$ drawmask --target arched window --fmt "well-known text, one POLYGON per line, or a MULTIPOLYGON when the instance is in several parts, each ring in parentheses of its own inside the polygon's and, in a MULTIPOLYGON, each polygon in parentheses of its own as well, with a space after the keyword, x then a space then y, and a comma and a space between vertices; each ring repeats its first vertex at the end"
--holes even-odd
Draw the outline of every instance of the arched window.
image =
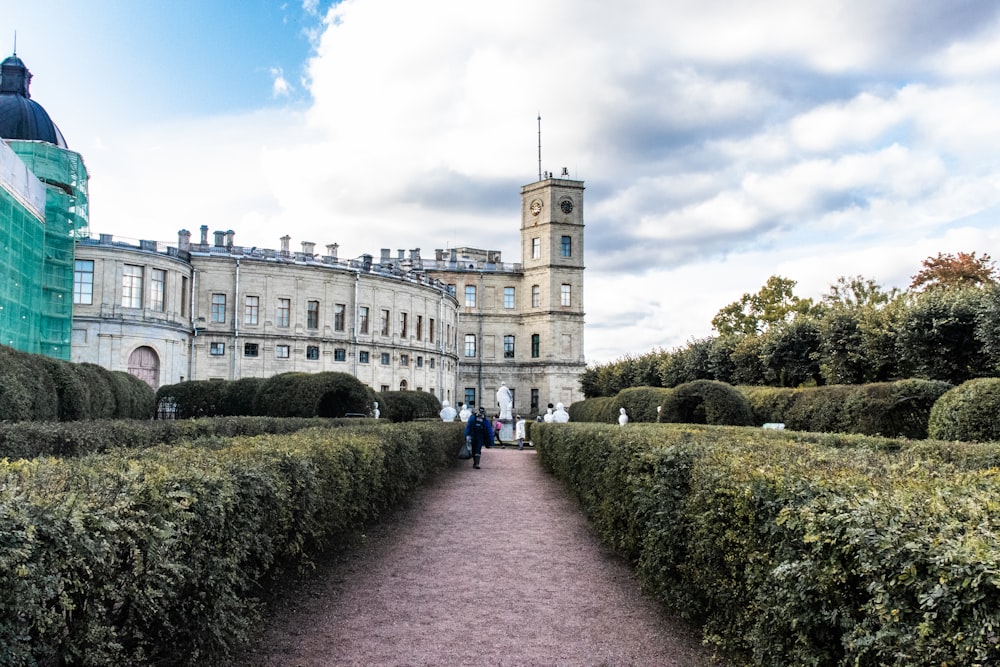
POLYGON ((130 354, 128 362, 128 373, 141 379, 151 386, 154 390, 158 388, 159 380, 159 361, 157 353, 150 347, 146 346, 142 346, 137 348, 130 354))
POLYGON ((407 381, 404 379, 405 380, 401 380, 399 387, 400 392, 401 391, 406 391, 408 387, 407 381))

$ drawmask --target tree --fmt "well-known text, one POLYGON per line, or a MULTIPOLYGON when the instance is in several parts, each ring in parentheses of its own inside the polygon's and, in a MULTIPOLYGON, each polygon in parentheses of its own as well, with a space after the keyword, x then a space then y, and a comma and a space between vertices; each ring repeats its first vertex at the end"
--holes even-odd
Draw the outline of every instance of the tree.
POLYGON ((989 375, 991 364, 976 334, 977 316, 983 308, 984 292, 978 289, 945 290, 937 289, 922 293, 900 318, 897 329, 896 345, 902 369, 913 377, 945 381, 957 385, 971 378, 989 375))
POLYGON ((721 309, 712 320, 712 325, 722 336, 733 335, 755 335, 765 332, 773 325, 789 321, 798 315, 811 313, 815 307, 811 299, 801 299, 794 295, 793 291, 796 281, 778 276, 771 276, 760 290, 755 294, 744 293, 739 300, 728 305, 721 309))
POLYGON ((960 252, 956 255, 939 253, 936 258, 926 258, 922 263, 923 269, 912 278, 910 289, 917 289, 979 287, 997 284, 997 268, 987 253, 978 258, 975 252, 969 253, 960 252))
POLYGON ((830 307, 838 307, 850 309, 877 308, 884 306, 897 298, 900 292, 897 288, 892 288, 888 291, 873 280, 858 275, 850 278, 842 276, 838 278, 836 283, 832 284, 828 293, 822 297, 823 303, 830 307))
POLYGON ((793 321, 771 329, 762 336, 761 357, 768 383, 775 386, 796 387, 807 384, 822 384, 819 361, 820 333, 818 323, 812 318, 801 317, 793 321))

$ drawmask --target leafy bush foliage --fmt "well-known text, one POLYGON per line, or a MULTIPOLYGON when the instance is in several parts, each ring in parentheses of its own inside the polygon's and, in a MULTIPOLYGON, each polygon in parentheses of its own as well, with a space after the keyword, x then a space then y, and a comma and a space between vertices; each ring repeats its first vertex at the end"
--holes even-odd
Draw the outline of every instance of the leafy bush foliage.
POLYGON ((753 423, 753 415, 748 401, 742 394, 729 384, 711 380, 697 380, 676 387, 668 394, 661 413, 661 422, 725 425, 749 425, 753 423))
POLYGON ((597 422, 610 423, 616 420, 617 414, 616 404, 618 400, 614 397, 596 397, 574 402, 567 409, 571 421, 578 422, 597 422))
POLYGON ((273 376, 262 383, 255 397, 255 412, 260 415, 279 417, 343 417, 352 413, 368 414, 373 406, 374 394, 367 386, 350 374, 338 372, 306 373, 291 372, 273 376))
POLYGON ((1000 378, 978 378, 966 382, 944 394, 934 405, 930 412, 929 423, 929 433, 932 438, 947 440, 959 440, 975 442, 1000 441, 1000 378))
POLYGON ((394 422, 412 421, 417 419, 432 418, 438 417, 441 409, 441 403, 434 395, 423 391, 389 391, 387 392, 379 392, 377 396, 381 413, 381 418, 387 418, 394 422))

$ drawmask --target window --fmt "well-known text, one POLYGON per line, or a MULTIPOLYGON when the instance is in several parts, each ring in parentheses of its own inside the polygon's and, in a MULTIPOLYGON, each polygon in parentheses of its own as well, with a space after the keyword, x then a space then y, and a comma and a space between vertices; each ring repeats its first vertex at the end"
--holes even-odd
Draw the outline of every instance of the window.
POLYGON ((366 364, 370 363, 370 352, 362 350, 364 351, 359 351, 358 355, 358 359, 359 363, 363 363, 366 364))
POLYGON ((165 308, 166 271, 161 269, 151 269, 151 284, 150 307, 152 311, 163 312, 165 308))
POLYGON ((290 323, 290 299, 286 298, 279 298, 278 300, 276 320, 276 326, 281 327, 289 327, 290 323))
POLYGON ((359 328, 361 334, 369 334, 369 309, 366 305, 359 307, 359 328))
POLYGON ((531 305, 534 309, 540 307, 540 285, 533 285, 531 288, 531 305))
POLYGON ((454 284, 448 284, 447 287, 448 294, 452 296, 456 296, 456 285, 454 284))
POLYGON ((515 356, 514 352, 515 338, 513 335, 505 335, 503 338, 503 346, 504 358, 513 359, 515 356))
POLYGON ((74 289, 73 304, 91 305, 93 301, 94 262, 90 260, 76 260, 74 272, 74 289))
POLYGON ((334 330, 343 332, 345 329, 346 304, 335 304, 334 313, 334 330))
POLYGON ((319 347, 314 345, 309 345, 306 349, 306 360, 318 360, 320 355, 319 354, 319 347))
POLYGON ((561 236, 561 257, 572 257, 572 242, 570 236, 561 236))
POLYGON ((428 364, 431 369, 435 369, 435 359, 432 357, 428 359, 428 364))
POLYGON ((341 362, 346 361, 346 349, 342 348, 334 348, 334 361, 341 362))
POLYGON ((212 294, 211 307, 211 323, 225 323, 226 319, 226 295, 217 293, 212 294))
POLYGON ((424 360, 422 356, 417 356, 416 359, 416 367, 418 368, 422 368, 424 364, 423 365, 424 360))
POLYGON ((381 385, 380 386, 380 392, 388 392, 389 390, 389 385, 383 385, 385 384, 381 385))
POLYGON ((259 353, 259 345, 256 343, 245 343, 244 348, 244 357, 258 357, 259 353))
POLYGON ((181 276, 181 317, 188 317, 189 297, 189 284, 187 276, 181 276))
POLYGON ((567 284, 561 284, 561 306, 571 306, 571 285, 567 284))
POLYGON ((504 290, 503 299, 504 309, 513 309, 515 306, 515 287, 505 287, 504 290))
POLYGON ((223 356, 225 352, 225 343, 221 342, 211 342, 210 345, 210 356, 223 356))
POLYGON ((307 328, 312 329, 318 329, 320 316, 319 307, 320 306, 319 301, 307 301, 307 328))
POLYGON ((386 336, 390 336, 390 311, 384 308, 381 312, 380 325, 380 329, 381 335, 386 336))
POLYGON ((390 354, 388 353, 381 353, 380 357, 380 361, 381 365, 388 365, 391 363, 390 354))
POLYGON ((536 388, 531 388, 530 391, 530 408, 531 412, 538 412, 539 408, 539 390, 536 388))
POLYGON ((259 296, 245 296, 244 321, 244 325, 257 325, 259 320, 259 296))
POLYGON ((435 342, 435 318, 429 318, 429 336, 428 340, 431 344, 435 342))
POLYGON ((277 344, 275 350, 276 358, 281 359, 288 359, 290 356, 290 346, 286 344, 277 344))
POLYGON ((531 358, 540 358, 540 334, 532 334, 531 339, 531 358))
POLYGON ((465 403, 470 409, 476 406, 476 389, 467 387, 464 391, 465 399, 465 403))
POLYGON ((465 285, 465 307, 476 307, 476 287, 473 285, 465 285))
POLYGON ((531 249, 531 259, 539 259, 541 254, 540 249, 540 238, 533 238, 531 241, 532 244, 531 249))
POLYGON ((403 366, 408 366, 409 364, 409 355, 405 354, 401 354, 399 360, 400 358, 400 365, 403 366))
POLYGON ((423 315, 416 315, 416 338, 418 341, 422 340, 423 332, 423 315))
POLYGON ((122 306, 128 308, 142 308, 143 281, 143 267, 131 265, 124 265, 122 289, 122 306))
POLYGON ((405 338, 408 334, 408 313, 402 312, 400 315, 400 337, 405 338))
POLYGON ((473 334, 467 334, 465 337, 465 344, 464 357, 476 357, 476 336, 473 334))

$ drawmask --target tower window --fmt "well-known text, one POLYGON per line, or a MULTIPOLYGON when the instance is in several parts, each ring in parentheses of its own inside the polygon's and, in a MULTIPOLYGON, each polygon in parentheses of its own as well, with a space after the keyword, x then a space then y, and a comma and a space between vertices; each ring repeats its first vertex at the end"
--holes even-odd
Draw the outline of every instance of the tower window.
POLYGON ((531 290, 531 305, 534 309, 540 307, 540 285, 532 285, 531 290))
POLYGON ((540 238, 533 238, 531 241, 531 259, 539 259, 541 255, 540 246, 540 238))
POLYGON ((561 306, 571 306, 571 285, 567 284, 561 284, 561 306))
POLYGON ((531 339, 531 358, 538 358, 540 355, 540 334, 532 334, 531 339))
POLYGON ((561 236, 561 256, 567 258, 572 256, 572 241, 570 236, 561 236))

